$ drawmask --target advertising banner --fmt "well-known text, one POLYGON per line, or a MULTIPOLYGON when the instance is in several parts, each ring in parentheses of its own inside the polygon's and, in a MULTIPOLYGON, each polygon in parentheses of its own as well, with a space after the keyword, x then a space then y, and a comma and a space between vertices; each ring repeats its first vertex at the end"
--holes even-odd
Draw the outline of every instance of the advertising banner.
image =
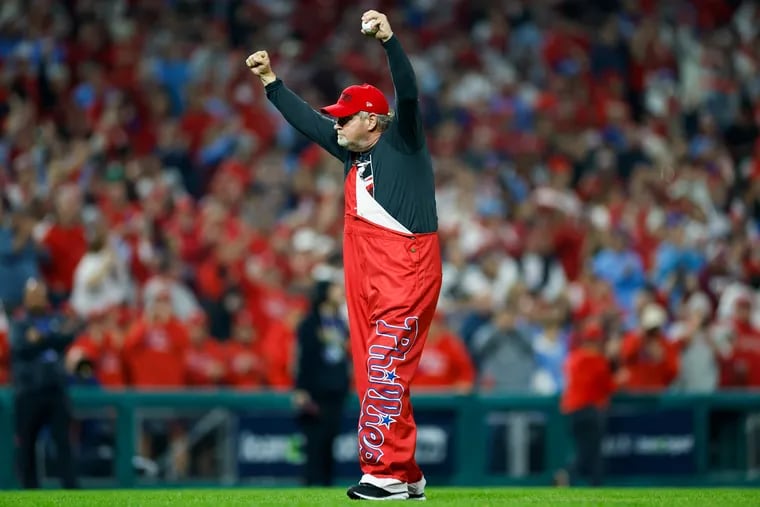
POLYGON ((642 406, 632 407, 619 406, 613 408, 608 418, 606 435, 603 442, 603 453, 606 459, 606 471, 612 475, 672 475, 691 474, 696 471, 696 456, 693 413, 690 409, 646 410, 642 406))
MULTIPOLYGON (((297 478, 302 475, 302 467, 305 461, 304 446, 305 440, 292 414, 284 413, 239 414, 237 428, 237 437, 233 442, 237 465, 238 476, 242 479, 265 477, 281 479, 297 478)), ((448 478, 453 472, 455 420, 453 411, 420 411, 414 413, 418 424, 418 436, 416 459, 428 477, 448 478)), ((356 480, 359 476, 357 437, 357 414, 343 416, 340 432, 333 447, 333 455, 336 462, 336 478, 356 480)))

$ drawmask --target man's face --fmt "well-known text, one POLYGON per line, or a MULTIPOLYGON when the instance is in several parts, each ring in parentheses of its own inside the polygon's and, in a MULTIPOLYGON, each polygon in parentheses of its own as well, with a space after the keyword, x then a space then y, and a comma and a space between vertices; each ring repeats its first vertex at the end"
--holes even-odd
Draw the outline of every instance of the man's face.
POLYGON ((44 284, 35 280, 31 280, 26 284, 25 291, 25 306, 30 310, 37 310, 44 309, 47 305, 47 290, 44 284))
POLYGON ((359 147, 366 142, 368 131, 376 120, 373 114, 363 114, 360 112, 353 115, 337 118, 334 126, 337 136, 337 141, 339 145, 352 151, 360 151, 359 147))
POLYGON ((164 322, 169 320, 173 315, 173 308, 170 295, 166 294, 158 294, 155 299, 152 308, 154 317, 159 321, 164 322))
POLYGON ((79 215, 81 213, 82 203, 81 197, 78 191, 70 187, 58 194, 55 204, 57 213, 62 221, 67 222, 74 221, 79 215))

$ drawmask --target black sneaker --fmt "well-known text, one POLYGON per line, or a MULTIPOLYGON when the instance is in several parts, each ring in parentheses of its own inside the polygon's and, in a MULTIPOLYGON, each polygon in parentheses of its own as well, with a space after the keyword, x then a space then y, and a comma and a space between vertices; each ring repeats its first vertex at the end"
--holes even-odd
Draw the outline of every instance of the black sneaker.
POLYGON ((424 492, 417 494, 413 493, 409 493, 408 501, 409 500, 425 501, 427 500, 426 496, 424 492))
POLYGON ((392 492, 374 485, 366 483, 359 483, 352 486, 347 490, 347 496, 354 500, 405 500, 410 498, 409 494, 405 489, 398 492, 392 492))

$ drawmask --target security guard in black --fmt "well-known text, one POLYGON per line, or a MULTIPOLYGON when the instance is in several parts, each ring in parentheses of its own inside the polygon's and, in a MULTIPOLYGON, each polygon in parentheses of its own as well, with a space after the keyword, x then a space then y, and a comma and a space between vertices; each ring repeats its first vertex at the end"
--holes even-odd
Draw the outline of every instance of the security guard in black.
POLYGON ((43 427, 48 426, 56 448, 58 474, 65 489, 78 487, 71 449, 70 432, 71 414, 67 392, 67 376, 64 366, 64 352, 77 334, 78 323, 48 310, 46 286, 41 281, 29 280, 25 286, 23 311, 12 319, 10 334, 12 377, 15 399, 15 429, 19 450, 18 460, 22 486, 28 489, 39 488, 36 458, 36 441, 43 427))

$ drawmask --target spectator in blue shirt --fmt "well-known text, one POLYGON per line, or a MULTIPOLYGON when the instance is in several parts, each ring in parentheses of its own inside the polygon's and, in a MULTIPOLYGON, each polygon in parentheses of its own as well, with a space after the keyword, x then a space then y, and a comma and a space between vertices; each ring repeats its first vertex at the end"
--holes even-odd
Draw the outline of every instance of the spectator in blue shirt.
POLYGON ((612 286, 617 303, 629 316, 635 315, 635 297, 639 290, 643 288, 646 282, 645 274, 641 258, 630 246, 627 234, 621 230, 614 230, 610 236, 608 247, 599 251, 593 258, 593 272, 612 286))
POLYGON ((11 312, 23 302, 24 285, 28 279, 35 279, 39 277, 39 263, 41 252, 32 236, 32 231, 35 224, 33 216, 26 210, 21 210, 9 212, 0 203, 0 299, 7 311, 11 312))
POLYGON ((669 294, 669 304, 673 309, 681 299, 686 288, 685 283, 688 275, 697 275, 705 263, 704 253, 688 245, 683 224, 680 223, 671 228, 667 229, 666 236, 656 251, 654 273, 654 284, 664 293, 669 294))

